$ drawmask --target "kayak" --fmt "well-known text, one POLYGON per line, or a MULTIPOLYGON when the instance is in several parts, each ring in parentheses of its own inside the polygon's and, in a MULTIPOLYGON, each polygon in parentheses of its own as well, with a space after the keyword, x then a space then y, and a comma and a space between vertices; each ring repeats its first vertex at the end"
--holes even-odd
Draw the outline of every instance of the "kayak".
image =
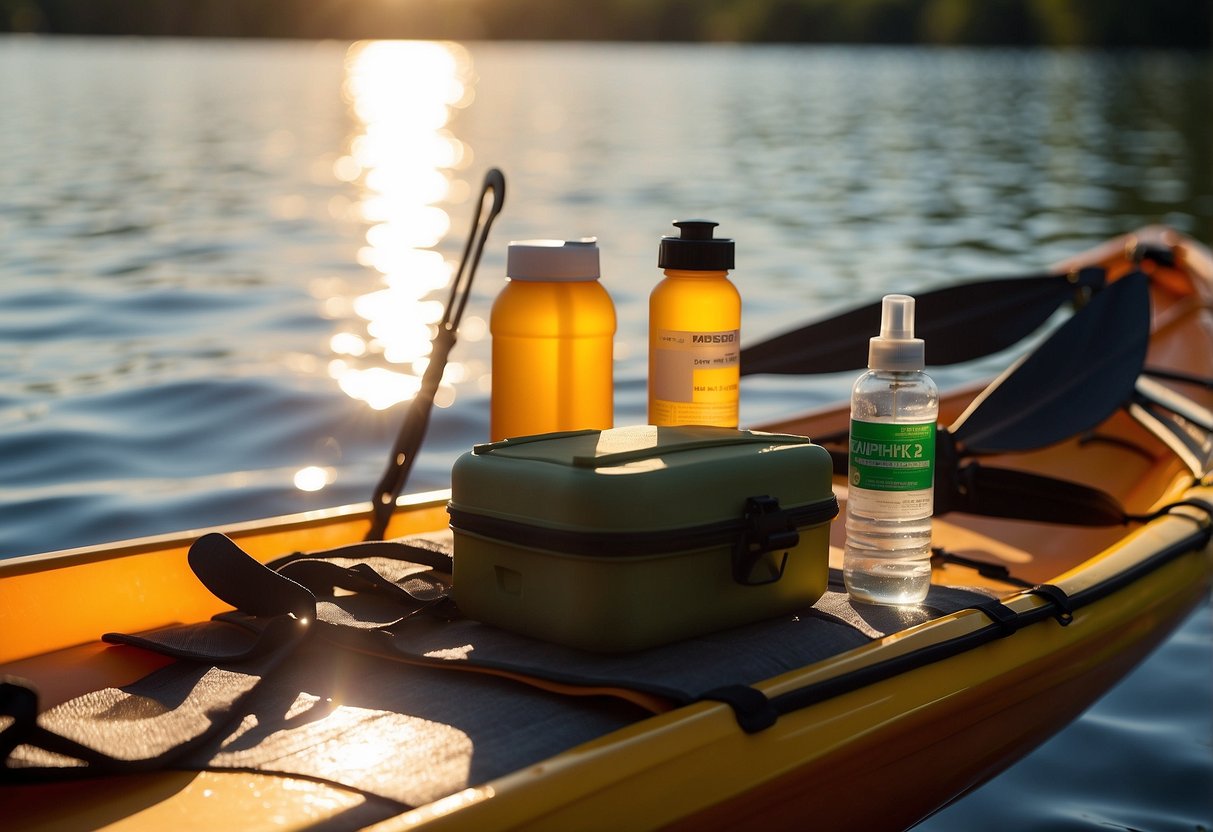
MULTIPOLYGON (((619 697, 602 688, 582 696, 497 674, 455 672, 369 657, 331 658, 344 674, 377 674, 343 699, 321 683, 301 685, 277 729, 275 753, 244 756, 258 731, 246 714, 199 764, 197 754, 162 767, 63 765, 62 776, 32 776, 28 746, 41 743, 24 693, 36 691, 38 719, 104 690, 129 691, 175 665, 161 653, 101 638, 102 633, 143 633, 228 615, 236 605, 218 596, 191 570, 190 549, 219 533, 255 562, 270 563, 292 553, 338 550, 363 541, 373 510, 370 503, 0 561, 0 758, 0 811, 12 828, 207 828, 543 829, 908 828, 995 776, 1078 716, 1172 632, 1207 597, 1213 576, 1213 478, 1210 474, 1213 359, 1213 256, 1206 247, 1169 229, 1150 226, 1078 255, 1051 269, 1082 302, 1038 347, 997 379, 941 394, 940 422, 951 479, 936 481, 938 513, 933 522, 932 610, 890 607, 852 617, 863 638, 744 684, 745 696, 619 697), (421 698, 412 714, 384 714, 373 689, 399 679, 421 698), (1100 270, 1099 286, 1084 285, 1091 268, 1100 270)), ((433 491, 397 499, 383 538, 444 539, 450 491, 433 491)), ((761 430, 810 437, 844 458, 849 412, 845 404, 760 426, 761 430)), ((800 357, 792 366, 762 365, 758 348, 753 372, 830 372, 829 359, 800 357)), ((805 633, 807 614, 770 625, 765 651, 780 652, 787 633, 805 633)), ((830 527, 829 567, 840 570, 845 532, 841 519, 830 527)), ((149 715, 114 708, 109 720, 134 726, 149 715)), ((848 476, 837 465, 832 489, 845 507, 848 476)), ((1003 296, 999 318, 1014 318, 1015 286, 1003 296)), ((855 613, 833 590, 834 613, 855 613)))

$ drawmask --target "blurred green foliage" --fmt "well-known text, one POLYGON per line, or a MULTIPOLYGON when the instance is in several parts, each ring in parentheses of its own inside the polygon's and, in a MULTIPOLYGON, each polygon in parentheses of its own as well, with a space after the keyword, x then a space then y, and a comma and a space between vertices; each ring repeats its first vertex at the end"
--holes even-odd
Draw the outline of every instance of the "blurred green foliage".
POLYGON ((842 43, 1179 48, 1205 51, 1213 46, 1213 0, 588 0, 226 0, 0 0, 0 30, 70 34, 321 38, 413 38, 801 43, 842 43))

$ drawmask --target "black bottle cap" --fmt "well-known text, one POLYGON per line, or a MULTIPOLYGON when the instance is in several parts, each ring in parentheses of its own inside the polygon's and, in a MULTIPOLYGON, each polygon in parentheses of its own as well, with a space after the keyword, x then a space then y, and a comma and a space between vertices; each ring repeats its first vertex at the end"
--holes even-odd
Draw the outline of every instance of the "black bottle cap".
POLYGON ((681 230, 679 237, 665 236, 660 239, 658 266, 663 269, 709 271, 732 270, 734 266, 734 240, 727 238, 713 238, 713 229, 719 224, 709 220, 696 219, 677 221, 672 224, 681 230))

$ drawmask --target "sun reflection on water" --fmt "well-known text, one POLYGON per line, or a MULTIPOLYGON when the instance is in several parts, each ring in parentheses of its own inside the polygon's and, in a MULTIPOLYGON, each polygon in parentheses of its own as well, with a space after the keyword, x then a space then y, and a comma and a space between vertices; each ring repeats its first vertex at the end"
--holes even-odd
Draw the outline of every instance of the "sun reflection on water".
POLYGON ((331 469, 318 466, 308 466, 297 471, 294 477, 294 483, 296 488, 302 491, 319 491, 330 483, 335 478, 335 472, 331 469))
MULTIPOLYGON (((359 185, 359 217, 367 223, 366 244, 358 253, 359 263, 381 274, 383 287, 352 299, 347 308, 365 323, 365 332, 342 331, 332 337, 329 373, 346 394, 380 411, 412 398, 419 390, 436 324, 443 318, 443 304, 434 294, 449 285, 455 267, 435 249, 451 231, 451 218, 443 206, 459 200, 468 190, 456 175, 470 164, 470 150, 447 129, 453 114, 472 100, 470 56, 456 43, 411 41, 371 41, 354 44, 347 55, 344 91, 360 131, 351 141, 348 154, 335 162, 334 176, 359 185)), ((468 378, 467 369, 451 362, 434 404, 448 407, 454 400, 454 382, 468 378)))

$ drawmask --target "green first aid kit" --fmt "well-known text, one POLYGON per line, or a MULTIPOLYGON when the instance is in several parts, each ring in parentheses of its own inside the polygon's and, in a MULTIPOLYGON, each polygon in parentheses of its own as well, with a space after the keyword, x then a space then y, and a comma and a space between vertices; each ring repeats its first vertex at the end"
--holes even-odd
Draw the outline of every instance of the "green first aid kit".
POLYGON ((453 595, 462 612, 473 619, 552 642, 605 653, 640 649, 784 614, 811 605, 826 591, 829 523, 838 513, 828 452, 805 437, 701 426, 663 427, 646 425, 599 431, 583 431, 524 437, 479 446, 459 458, 453 469, 449 511, 454 540, 453 595))

